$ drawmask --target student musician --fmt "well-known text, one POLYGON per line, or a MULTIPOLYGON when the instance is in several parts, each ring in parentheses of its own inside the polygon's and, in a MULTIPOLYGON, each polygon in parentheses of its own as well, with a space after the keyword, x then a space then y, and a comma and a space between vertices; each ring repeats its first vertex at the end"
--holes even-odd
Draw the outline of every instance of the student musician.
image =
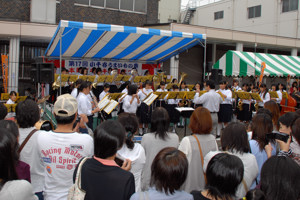
POLYGON ((151 121, 152 105, 150 106, 142 102, 149 94, 153 92, 152 87, 152 82, 148 80, 145 83, 144 88, 140 89, 138 93, 139 99, 141 100, 141 104, 138 110, 137 115, 139 118, 139 134, 142 135, 148 132, 148 123, 152 122, 151 121), (144 131, 143 129, 144 127, 144 131))
POLYGON ((130 81, 126 81, 123 85, 126 87, 120 92, 124 94, 123 95, 121 98, 119 98, 118 102, 119 100, 119 110, 118 114, 122 113, 123 111, 124 113, 123 104, 123 100, 126 96, 128 93, 128 89, 131 84, 131 83, 130 81))
MULTIPOLYGON (((242 104, 240 108, 239 107, 237 104, 237 108, 238 110, 237 115, 237 119, 241 121, 242 122, 249 122, 252 118, 251 104, 252 100, 250 99, 240 99, 240 103, 242 104)), ((249 84, 244 83, 242 86, 242 91, 245 92, 249 92, 248 85, 249 84)))
MULTIPOLYGON (((92 103, 89 98, 88 96, 90 93, 90 86, 87 81, 84 81, 80 86, 78 89, 79 93, 77 97, 78 107, 78 115, 84 114, 85 115, 88 117, 88 121, 87 126, 91 129, 93 130, 93 114, 100 111, 100 110, 97 106, 94 110, 92 107, 92 103)), ((88 131, 84 129, 81 129, 80 132, 88 133, 88 131)))
MULTIPOLYGON (((282 83, 279 83, 278 86, 278 91, 277 92, 280 99, 280 96, 282 101, 283 92, 286 92, 285 88, 286 90, 286 86, 282 83)), ((281 112, 281 104, 280 106, 281 100, 278 105, 280 109, 281 112)))
MULTIPOLYGON (((61 82, 62 92, 62 94, 70 93, 70 86, 68 82, 61 82)), ((68 74, 68 70, 66 68, 62 68, 61 73, 63 75, 68 74)), ((60 82, 60 76, 58 76, 57 81, 59 84, 60 82)))
POLYGON ((259 92, 260 98, 263 100, 258 102, 258 106, 259 108, 263 108, 264 107, 264 103, 268 101, 270 101, 270 93, 269 95, 268 90, 266 84, 264 84, 264 83, 260 85, 260 94, 259 92))
MULTIPOLYGON (((168 103, 167 107, 168 115, 169 113, 170 122, 173 123, 173 131, 174 133, 177 126, 177 123, 180 122, 180 114, 177 110, 176 112, 176 107, 181 106, 183 105, 180 103, 181 99, 168 99, 168 103)), ((172 91, 175 92, 179 92, 179 88, 176 84, 172 86, 172 91)))
POLYGON ((235 92, 241 90, 243 90, 239 87, 239 83, 238 80, 234 79, 233 82, 232 90, 235 92))
POLYGON ((96 88, 93 89, 93 91, 96 97, 99 97, 100 94, 103 90, 103 82, 99 83, 98 84, 97 81, 99 77, 100 76, 104 74, 102 74, 102 70, 101 68, 97 68, 96 71, 96 75, 94 81, 94 83, 97 83, 96 85, 96 88))
POLYGON ((182 81, 180 85, 180 86, 179 90, 182 91, 189 91, 189 88, 187 86, 185 81, 182 81))
POLYGON ((75 98, 77 98, 78 94, 78 89, 83 82, 83 80, 82 79, 78 79, 74 82, 76 83, 73 83, 73 89, 71 93, 71 97, 72 96, 75 98))
MULTIPOLYGON (((156 102, 156 107, 162 107, 166 108, 166 100, 164 99, 158 99, 156 102)), ((168 90, 166 89, 166 85, 164 81, 161 81, 160 84, 159 89, 156 90, 156 92, 167 92, 168 90)))
MULTIPOLYGON (((276 84, 272 84, 271 87, 271 91, 276 92, 277 92, 278 98, 271 98, 271 100, 275 101, 278 105, 280 109, 280 103, 282 99, 282 92, 278 89, 276 84)), ((279 83, 278 86, 279 88, 279 83)))
MULTIPOLYGON (((193 89, 196 93, 195 94, 194 99, 196 95, 199 96, 199 94, 203 89, 203 84, 199 82, 196 82, 193 89)), ((202 106, 202 104, 195 104, 193 100, 192 103, 192 108, 193 106, 196 110, 196 108, 202 106)))
MULTIPOLYGON (((104 86, 104 88, 102 92, 100 93, 99 98, 99 103, 107 94, 111 93, 109 92, 110 90, 110 85, 107 83, 105 83, 104 86)), ((103 117, 105 120, 113 118, 112 117, 112 115, 110 114, 105 113, 102 109, 101 113, 103 117)), ((101 117, 99 114, 98 117, 101 117)))
POLYGON ((15 104, 15 102, 17 98, 17 93, 15 91, 11 91, 9 95, 9 100, 5 103, 8 104, 15 104))
POLYGON ((136 114, 137 109, 141 104, 141 102, 137 93, 138 87, 137 89, 137 85, 131 84, 128 88, 128 94, 124 97, 123 102, 123 106, 124 112, 129 113, 136 114))
POLYGON ((222 123, 224 123, 225 128, 230 121, 231 121, 233 112, 232 107, 232 94, 231 90, 227 88, 227 84, 226 81, 221 81, 219 85, 220 88, 219 91, 224 99, 220 105, 220 108, 218 114, 218 120, 219 124, 218 126, 217 135, 220 135, 220 131, 222 127, 222 123))

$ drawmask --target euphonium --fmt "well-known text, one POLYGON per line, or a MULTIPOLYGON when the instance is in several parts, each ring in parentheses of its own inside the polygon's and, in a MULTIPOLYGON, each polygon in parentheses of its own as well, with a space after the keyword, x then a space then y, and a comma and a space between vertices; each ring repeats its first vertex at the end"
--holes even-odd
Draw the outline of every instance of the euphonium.
POLYGON ((178 84, 178 86, 179 88, 182 82, 185 78, 187 75, 186 73, 182 72, 180 74, 181 77, 180 80, 178 84))
POLYGON ((240 100, 238 103, 238 108, 241 112, 243 109, 243 102, 240 100))
POLYGON ((153 85, 155 92, 157 90, 159 85, 160 85, 160 80, 158 75, 157 75, 153 77, 153 85))

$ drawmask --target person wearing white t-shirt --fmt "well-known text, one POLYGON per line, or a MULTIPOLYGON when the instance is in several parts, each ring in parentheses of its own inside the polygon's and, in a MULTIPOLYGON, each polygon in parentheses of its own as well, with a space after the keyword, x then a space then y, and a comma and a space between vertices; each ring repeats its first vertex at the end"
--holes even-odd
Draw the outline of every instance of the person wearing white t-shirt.
POLYGON ((126 138, 125 143, 122 147, 122 148, 118 150, 117 155, 118 158, 122 160, 128 159, 131 160, 131 167, 130 172, 134 175, 135 181, 135 192, 137 192, 141 191, 141 173, 146 161, 145 151, 141 144, 133 142, 133 138, 136 133, 137 133, 139 124, 138 125, 138 120, 135 114, 127 113, 122 113, 118 116, 118 120, 122 125, 125 129, 126 133, 126 138))
POLYGON ((7 100, 6 104, 15 104, 15 102, 17 98, 17 93, 15 91, 11 91, 9 95, 10 97, 8 101, 7 100))
POLYGON ((266 84, 261 84, 260 87, 260 92, 259 94, 262 101, 258 101, 258 104, 259 108, 263 108, 265 103, 265 102, 270 101, 270 93, 269 95, 268 90, 266 84))
POLYGON ((75 98, 77 98, 78 94, 79 94, 78 89, 83 82, 83 80, 81 79, 77 79, 74 84, 74 87, 71 93, 71 97, 72 96, 75 98))
POLYGON ((73 125, 77 119, 78 111, 78 105, 75 98, 68 94, 65 94, 58 97, 54 105, 54 115, 57 122, 57 128, 53 131, 40 133, 37 138, 39 155, 42 161, 45 172, 45 179, 44 196, 45 200, 63 200, 67 199, 69 189, 72 185, 72 179, 74 170, 81 159, 85 157, 91 157, 93 154, 93 138, 87 134, 80 134, 73 131, 73 125))
POLYGON ((38 105, 32 99, 28 99, 19 103, 16 108, 16 117, 17 123, 19 127, 19 145, 21 146, 24 141, 28 137, 29 139, 23 148, 20 153, 20 160, 30 165, 31 184, 33 188, 33 192, 40 198, 38 199, 43 199, 44 177, 44 168, 40 159, 38 148, 38 143, 37 141, 38 135, 44 131, 36 131, 36 128, 33 126, 40 120, 40 113, 38 105), (31 137, 28 136, 31 134, 32 133, 31 137))
MULTIPOLYGON (((162 107, 166 108, 167 107, 166 104, 166 95, 164 99, 158 99, 156 102, 156 107, 162 107)), ((161 81, 160 84, 160 88, 155 91, 158 92, 167 92, 169 91, 165 88, 166 86, 166 85, 164 81, 161 81)))

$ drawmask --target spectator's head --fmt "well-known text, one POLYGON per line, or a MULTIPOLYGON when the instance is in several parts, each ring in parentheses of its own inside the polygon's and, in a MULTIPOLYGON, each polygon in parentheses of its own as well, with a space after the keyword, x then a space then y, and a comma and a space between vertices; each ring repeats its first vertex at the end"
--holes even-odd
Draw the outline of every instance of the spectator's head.
POLYGON ((102 123, 95 129, 94 134, 94 155, 99 158, 104 159, 106 159, 115 155, 120 148, 122 147, 125 140, 125 130, 123 126, 117 121, 106 121, 102 123))
POLYGON ((129 84, 128 91, 128 95, 132 95, 137 94, 138 87, 136 86, 138 85, 132 84, 130 86, 129 84))
POLYGON ((15 102, 17 98, 17 93, 15 91, 11 91, 9 95, 11 100, 15 102))
POLYGON ((206 88, 207 90, 214 89, 215 89, 215 84, 213 80, 207 80, 206 83, 206 88))
POLYGON ((78 106, 77 101, 74 97, 69 94, 65 94, 58 97, 54 105, 54 115, 58 125, 73 125, 76 120, 77 116, 77 112, 78 106))
POLYGON ((0 129, 6 129, 8 133, 9 133, 13 136, 16 141, 16 142, 15 146, 14 144, 15 150, 14 158, 17 160, 19 160, 19 152, 18 154, 19 144, 18 142, 19 138, 19 132, 17 124, 13 121, 9 120, 0 120, 0 129))
POLYGON ((291 129, 292 129, 291 131, 292 135, 296 140, 298 143, 299 145, 300 143, 300 118, 298 117, 299 118, 295 120, 293 124, 291 129))
POLYGON ((168 195, 173 193, 177 190, 179 190, 182 185, 185 181, 187 176, 188 168, 188 162, 186 157, 184 153, 177 149, 173 147, 168 147, 161 150, 155 157, 151 166, 151 175, 150 186, 155 188, 159 191, 164 193, 168 195))
POLYGON ((167 135, 168 127, 169 129, 170 119, 168 113, 166 109, 162 107, 158 107, 152 112, 151 121, 151 132, 155 132, 155 137, 159 136, 158 137, 164 140, 166 139, 167 135))
POLYGON ((4 118, 6 117, 8 112, 7 111, 6 105, 5 107, 3 103, 0 103, 0 120, 6 119, 4 118))
POLYGON ((300 168, 298 164, 289 157, 281 156, 273 156, 266 161, 263 166, 261 170, 261 189, 264 193, 267 199, 278 200, 288 200, 295 199, 295 200, 300 198, 300 192, 299 188, 300 184, 300 168))
POLYGON ((272 115, 271 111, 265 108, 259 108, 256 114, 264 114, 269 115, 272 119, 272 115))
POLYGON ((129 149, 133 149, 134 147, 134 143, 132 140, 132 139, 134 135, 137 131, 139 126, 139 123, 137 118, 135 114, 127 113, 122 113, 118 115, 118 120, 120 123, 125 129, 126 133, 125 132, 126 139, 125 141, 126 145, 129 149))
POLYGON ((253 190, 249 190, 246 195, 246 200, 264 200, 266 199, 264 193, 259 189, 251 189, 253 190))
POLYGON ((243 123, 237 122, 231 122, 226 126, 221 135, 221 142, 222 150, 224 151, 228 151, 232 152, 236 151, 240 153, 249 153, 250 151, 250 146, 249 144, 247 132, 245 127, 243 123))
POLYGON ((0 179, 1 179, 0 186, 0 190, 1 190, 4 184, 9 181, 16 180, 18 179, 17 173, 15 168, 16 164, 15 154, 16 146, 18 143, 16 139, 7 129, 1 128, 0 129, 0 179))
POLYGON ((34 126, 36 122, 40 119, 40 112, 37 103, 30 99, 26 99, 26 100, 21 102, 17 104, 16 111, 16 119, 18 124, 20 128, 29 128, 34 126))
POLYGON ((252 135, 252 139, 256 140, 258 143, 260 150, 262 151, 267 144, 266 135, 267 134, 272 132, 273 131, 273 127, 272 120, 270 116, 265 114, 258 114, 254 116, 252 122, 252 130, 253 134, 252 135))
POLYGON ((273 124, 277 126, 277 130, 279 128, 278 125, 278 120, 280 113, 279 107, 277 103, 276 102, 271 100, 272 101, 268 101, 264 104, 264 108, 268 109, 272 114, 272 118, 273 124))
POLYGON ((287 113, 283 114, 285 115, 280 116, 278 120, 279 124, 279 131, 285 133, 290 134, 291 132, 291 127, 294 121, 298 118, 298 114, 294 112, 289 112, 287 113))
POLYGON ((206 189, 208 190, 208 194, 214 199, 230 199, 234 196, 239 185, 243 179, 244 167, 243 163, 242 163, 241 159, 236 156, 225 153, 219 153, 212 158, 209 162, 206 171, 206 176, 207 180, 206 189))
POLYGON ((191 129, 192 133, 199 134, 208 134, 211 132, 212 128, 212 119, 209 110, 203 107, 199 107, 195 110, 194 110, 190 118, 190 122, 189 127, 191 129))

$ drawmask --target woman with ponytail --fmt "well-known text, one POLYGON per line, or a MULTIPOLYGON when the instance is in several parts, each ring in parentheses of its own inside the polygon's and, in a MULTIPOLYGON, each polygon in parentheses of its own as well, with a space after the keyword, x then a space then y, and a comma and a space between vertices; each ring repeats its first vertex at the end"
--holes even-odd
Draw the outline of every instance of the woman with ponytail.
POLYGON ((122 113, 118 115, 118 120, 123 127, 125 128, 126 134, 125 144, 123 145, 121 149, 118 150, 117 154, 117 158, 123 160, 127 159, 131 160, 131 168, 130 172, 134 175, 135 181, 135 191, 137 192, 141 191, 141 173, 146 161, 145 153, 144 149, 141 144, 137 143, 134 143, 133 139, 135 134, 137 133, 139 124, 136 115, 131 113, 122 113))

